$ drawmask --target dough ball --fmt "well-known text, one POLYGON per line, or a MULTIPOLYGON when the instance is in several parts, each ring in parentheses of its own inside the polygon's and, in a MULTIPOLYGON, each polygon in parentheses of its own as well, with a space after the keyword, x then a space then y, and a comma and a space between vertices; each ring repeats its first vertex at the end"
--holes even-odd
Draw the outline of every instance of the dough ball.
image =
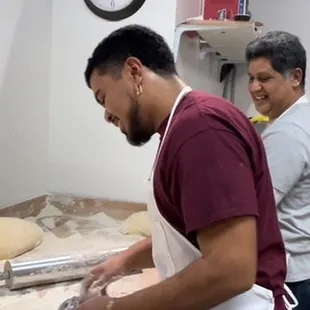
POLYGON ((147 236, 151 236, 151 225, 150 220, 148 216, 148 212, 146 211, 141 211, 132 214, 126 219, 122 222, 120 230, 122 234, 133 234, 147 236))
POLYGON ((17 256, 33 249, 43 242, 44 234, 41 228, 36 224, 32 222, 25 220, 17 218, 9 217, 0 217, 0 260, 13 258, 17 256))

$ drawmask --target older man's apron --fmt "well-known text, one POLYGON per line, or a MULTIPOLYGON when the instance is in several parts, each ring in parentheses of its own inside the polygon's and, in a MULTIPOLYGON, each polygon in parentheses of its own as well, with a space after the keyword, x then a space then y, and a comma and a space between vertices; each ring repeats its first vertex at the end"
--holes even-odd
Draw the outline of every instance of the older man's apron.
MULTIPOLYGON (((154 263, 159 273, 160 279, 163 280, 168 278, 179 272, 198 259, 202 256, 201 252, 196 248, 183 236, 166 221, 159 211, 155 199, 153 189, 153 174, 157 161, 160 152, 170 126, 173 116, 178 105, 184 96, 192 89, 186 86, 180 93, 172 109, 162 141, 149 179, 149 193, 148 212, 152 223, 151 232, 152 236, 153 256, 154 263)), ((227 301, 213 308, 213 310, 274 310, 274 300, 272 292, 267 289, 255 284, 250 290, 227 301)), ((287 309, 292 309, 291 305, 285 300, 287 309)))

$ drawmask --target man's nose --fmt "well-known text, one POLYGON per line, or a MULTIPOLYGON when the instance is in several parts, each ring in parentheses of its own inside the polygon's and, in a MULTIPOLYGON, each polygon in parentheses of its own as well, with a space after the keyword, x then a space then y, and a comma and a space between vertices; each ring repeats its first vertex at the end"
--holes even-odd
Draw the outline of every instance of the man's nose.
POLYGON ((249 84, 249 89, 251 93, 253 92, 257 92, 261 91, 262 87, 260 83, 255 79, 249 84))
POLYGON ((110 113, 105 110, 105 120, 109 123, 111 123, 117 127, 118 127, 118 118, 114 116, 114 115, 110 113))
POLYGON ((104 114, 105 116, 105 120, 109 123, 113 122, 113 115, 107 111, 105 109, 105 114, 104 114))

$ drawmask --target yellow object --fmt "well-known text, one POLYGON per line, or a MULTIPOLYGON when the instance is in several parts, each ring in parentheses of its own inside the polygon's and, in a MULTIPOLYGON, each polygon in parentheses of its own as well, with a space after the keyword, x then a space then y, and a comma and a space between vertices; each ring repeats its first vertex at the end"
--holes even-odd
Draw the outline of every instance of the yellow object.
POLYGON ((250 121, 253 123, 262 122, 269 122, 269 117, 268 117, 261 115, 257 115, 251 118, 250 117, 250 121))
POLYGON ((122 222, 120 229, 121 234, 138 235, 147 236, 151 236, 151 225, 149 217, 147 211, 141 211, 132 214, 122 222))
POLYGON ((44 237, 44 233, 40 227, 36 224, 27 220, 17 218, 9 217, 0 217, 0 260, 12 259, 13 258, 29 251, 35 248, 42 243, 44 237))

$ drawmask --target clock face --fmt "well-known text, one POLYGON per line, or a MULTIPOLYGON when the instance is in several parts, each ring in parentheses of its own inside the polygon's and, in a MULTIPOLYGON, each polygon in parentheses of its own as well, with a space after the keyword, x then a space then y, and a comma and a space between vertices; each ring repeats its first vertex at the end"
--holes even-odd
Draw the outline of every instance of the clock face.
POLYGON ((105 11, 119 11, 124 9, 130 5, 135 1, 133 0, 90 0, 91 4, 92 3, 98 8, 105 11))
POLYGON ((137 12, 142 6, 146 0, 84 0, 85 3, 90 10, 96 15, 106 20, 115 21, 127 18, 137 12))

